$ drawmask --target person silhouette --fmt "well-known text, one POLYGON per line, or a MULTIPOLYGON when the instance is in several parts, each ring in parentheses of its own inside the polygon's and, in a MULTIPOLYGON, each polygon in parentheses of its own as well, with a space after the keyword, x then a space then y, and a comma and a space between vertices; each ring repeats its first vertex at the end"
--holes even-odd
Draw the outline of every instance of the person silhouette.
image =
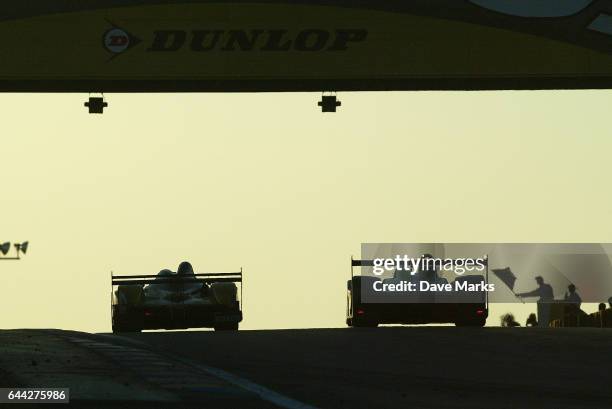
POLYGON ((602 325, 605 327, 612 327, 612 297, 608 298, 609 308, 601 312, 603 316, 602 325))
POLYGON ((535 290, 528 292, 514 294, 518 297, 539 297, 537 302, 538 320, 538 327, 548 327, 550 318, 550 305, 554 300, 554 295, 552 286, 546 284, 541 276, 536 276, 535 279, 538 286, 535 290))
POLYGON ((515 319, 514 315, 511 313, 507 313, 501 316, 501 326, 504 327, 520 327, 520 325, 515 319))
POLYGON ((554 300, 554 296, 552 286, 546 284, 541 276, 537 276, 535 279, 538 286, 535 290, 528 292, 515 294, 516 296, 521 297, 539 297, 538 302, 550 302, 554 300))
POLYGON ((565 302, 573 304, 578 309, 580 309, 582 301, 581 297, 579 295, 576 291, 576 287, 573 283, 568 286, 568 292, 565 293, 564 300, 565 302))
POLYGON ((570 284, 566 293, 564 297, 564 302, 567 303, 567 307, 565 309, 565 314, 568 314, 570 319, 570 326, 577 325, 575 326, 580 326, 586 322, 588 318, 586 313, 580 309, 582 301, 581 297, 579 295, 576 291, 576 287, 574 284, 570 284))
POLYGON ((538 323, 536 315, 533 313, 531 313, 528 317, 526 321, 526 326, 529 327, 533 327, 538 326, 538 323))

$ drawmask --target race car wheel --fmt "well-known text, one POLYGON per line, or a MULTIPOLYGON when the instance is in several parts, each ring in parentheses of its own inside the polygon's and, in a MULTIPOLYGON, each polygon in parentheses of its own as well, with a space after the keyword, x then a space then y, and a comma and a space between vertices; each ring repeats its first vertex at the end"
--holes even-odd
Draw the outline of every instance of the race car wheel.
POLYGON ((360 328, 374 328, 378 327, 379 324, 376 322, 367 322, 365 323, 355 323, 354 322, 353 327, 360 328))
POLYGON ((239 327, 239 323, 235 322, 237 323, 229 323, 219 324, 214 327, 215 332, 216 331, 238 331, 239 327))
POLYGON ((117 334, 118 333, 139 333, 143 330, 139 328, 118 328, 114 327, 113 329, 113 333, 117 334))
POLYGON ((131 333, 137 332, 141 332, 142 330, 141 328, 131 327, 124 325, 117 324, 113 323, 112 328, 112 332, 115 334, 120 333, 124 333, 133 332, 131 333))
POLYGON ((353 327, 357 327, 374 328, 379 326, 378 322, 372 320, 364 319, 358 319, 357 317, 353 317, 354 318, 350 321, 353 327))
POLYGON ((456 327, 484 327, 486 323, 486 319, 478 318, 480 319, 475 319, 459 321, 455 322, 456 327))

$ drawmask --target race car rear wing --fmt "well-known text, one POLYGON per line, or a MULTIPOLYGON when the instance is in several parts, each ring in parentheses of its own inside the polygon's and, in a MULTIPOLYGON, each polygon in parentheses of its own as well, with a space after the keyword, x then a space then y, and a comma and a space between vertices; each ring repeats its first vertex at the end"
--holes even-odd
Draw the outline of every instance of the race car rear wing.
POLYGON ((121 276, 115 276, 111 271, 111 277, 112 285, 143 285, 150 284, 183 283, 195 283, 204 281, 208 284, 222 282, 227 282, 242 283, 243 279, 242 277, 243 273, 241 268, 240 272, 222 273, 203 273, 191 275, 187 277, 175 275, 160 279, 157 275, 143 275, 121 276))
POLYGON ((188 277, 175 275, 161 279, 156 275, 145 275, 117 276, 111 271, 111 287, 121 285, 144 285, 148 284, 185 283, 196 283, 205 282, 206 284, 230 282, 235 283, 240 283, 240 298, 243 303, 243 269, 241 268, 239 272, 220 273, 215 272, 195 274, 188 277))

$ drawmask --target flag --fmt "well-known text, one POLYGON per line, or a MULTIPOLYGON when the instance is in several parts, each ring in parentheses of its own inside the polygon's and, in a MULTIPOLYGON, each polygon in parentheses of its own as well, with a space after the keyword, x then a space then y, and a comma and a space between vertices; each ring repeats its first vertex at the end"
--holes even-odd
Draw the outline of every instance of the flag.
POLYGON ((509 267, 507 267, 503 269, 493 269, 492 271, 510 290, 514 292, 514 285, 516 281, 516 277, 509 267))

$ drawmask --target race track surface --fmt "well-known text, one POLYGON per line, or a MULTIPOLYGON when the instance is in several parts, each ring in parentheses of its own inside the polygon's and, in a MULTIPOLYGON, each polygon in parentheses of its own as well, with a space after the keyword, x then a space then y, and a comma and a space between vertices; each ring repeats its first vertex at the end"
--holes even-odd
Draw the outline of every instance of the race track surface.
POLYGON ((182 358, 195 364, 219 368, 307 404, 322 408, 487 408, 612 408, 612 329, 466 328, 444 327, 385 327, 371 329, 327 329, 240 331, 235 333, 195 332, 158 332, 115 336, 118 343, 128 339, 144 343, 149 348, 182 358))

